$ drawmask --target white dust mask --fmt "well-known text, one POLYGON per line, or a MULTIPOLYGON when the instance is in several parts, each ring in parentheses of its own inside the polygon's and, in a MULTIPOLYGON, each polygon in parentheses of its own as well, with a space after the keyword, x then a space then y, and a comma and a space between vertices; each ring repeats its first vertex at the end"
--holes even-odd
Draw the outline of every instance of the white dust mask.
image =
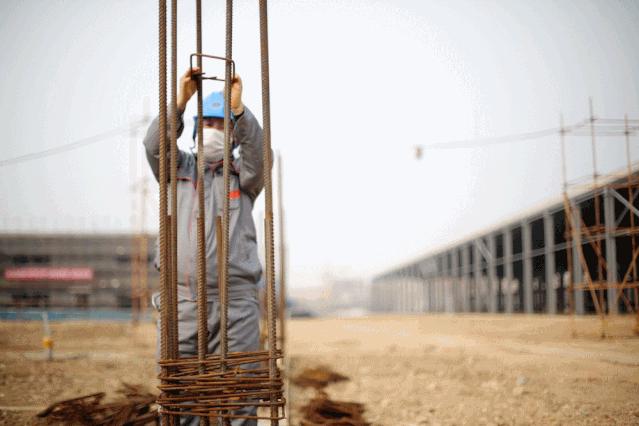
MULTIPOLYGON (((217 162, 223 160, 224 156, 224 132, 214 128, 205 128, 203 130, 203 142, 204 158, 206 162, 217 162)), ((232 142, 232 136, 231 138, 231 144, 232 142)))

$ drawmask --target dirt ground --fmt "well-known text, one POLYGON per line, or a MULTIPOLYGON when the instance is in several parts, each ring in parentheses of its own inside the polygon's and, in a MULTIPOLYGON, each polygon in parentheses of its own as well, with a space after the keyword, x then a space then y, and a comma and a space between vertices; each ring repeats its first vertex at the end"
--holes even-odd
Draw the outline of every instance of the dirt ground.
MULTIPOLYGON (((600 325, 596 318, 570 318, 556 316, 423 315, 419 316, 377 316, 353 319, 315 319, 293 320, 288 323, 287 366, 290 376, 305 368, 323 364, 352 379, 325 388, 331 399, 360 402, 366 405, 366 419, 374 425, 492 424, 496 425, 547 424, 639 424, 639 339, 631 334, 632 318, 619 318, 609 321, 606 331, 614 337, 599 339, 600 325)), ((56 361, 43 361, 41 348, 42 328, 40 323, 0 322, 0 425, 41 424, 32 416, 53 401, 103 391, 113 397, 120 381, 144 384, 152 391, 155 385, 155 332, 152 323, 135 328, 125 323, 56 323, 52 324, 56 361)), ((292 408, 292 424, 300 424, 297 408, 311 397, 314 391, 291 386, 288 395, 292 408)))

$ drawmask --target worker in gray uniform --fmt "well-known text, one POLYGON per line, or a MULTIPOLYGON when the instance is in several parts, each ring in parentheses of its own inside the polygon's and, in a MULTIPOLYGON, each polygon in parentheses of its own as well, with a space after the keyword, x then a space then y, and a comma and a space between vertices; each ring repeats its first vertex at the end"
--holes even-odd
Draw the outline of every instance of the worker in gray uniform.
MULTIPOLYGON (((255 200, 263 188, 263 163, 262 130, 254 115, 242 103, 242 80, 236 75, 231 85, 232 138, 233 152, 240 151, 232 157, 230 180, 228 298, 228 351, 259 351, 259 319, 258 286, 262 278, 262 270, 258 257, 255 228, 252 211, 255 200)), ((178 150, 177 168, 178 299, 177 303, 180 357, 197 356, 197 245, 196 230, 199 207, 197 189, 197 154, 178 150)), ((222 92, 213 92, 203 100, 203 139, 205 170, 203 181, 205 196, 205 243, 208 314, 208 353, 219 353, 220 305, 217 278, 217 247, 215 227, 215 217, 223 213, 224 190, 222 166, 224 154, 224 97, 222 92)), ((179 115, 177 133, 179 138, 184 128, 183 115, 187 103, 197 90, 197 84, 192 75, 199 72, 199 68, 191 68, 181 77, 177 101, 179 115)), ((151 123, 144 140, 147 159, 157 181, 159 174, 159 127, 157 118, 151 123)), ((256 420, 233 419, 233 426, 257 425, 256 420)), ((256 407, 246 407, 235 413, 256 416, 256 407)), ((198 424, 198 418, 182 416, 180 424, 198 424)), ((153 306, 159 310, 159 293, 152 295, 153 306)), ((198 117, 194 117, 196 129, 198 117)), ((195 142, 196 130, 192 136, 195 142)))

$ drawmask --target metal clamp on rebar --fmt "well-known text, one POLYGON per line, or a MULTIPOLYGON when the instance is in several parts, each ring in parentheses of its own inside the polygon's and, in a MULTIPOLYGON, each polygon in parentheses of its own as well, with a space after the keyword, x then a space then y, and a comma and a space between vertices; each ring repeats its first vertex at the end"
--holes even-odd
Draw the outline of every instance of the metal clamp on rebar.
MULTIPOLYGON (((224 57, 205 54, 195 53, 190 54, 190 69, 193 69, 193 57, 199 57, 206 58, 223 61, 231 64, 231 81, 235 80, 235 63, 232 59, 224 57)), ((205 72, 201 68, 200 72, 191 74, 191 78, 195 80, 197 79, 206 80, 213 80, 218 81, 225 82, 225 79, 214 76, 209 77, 205 76, 205 72)))

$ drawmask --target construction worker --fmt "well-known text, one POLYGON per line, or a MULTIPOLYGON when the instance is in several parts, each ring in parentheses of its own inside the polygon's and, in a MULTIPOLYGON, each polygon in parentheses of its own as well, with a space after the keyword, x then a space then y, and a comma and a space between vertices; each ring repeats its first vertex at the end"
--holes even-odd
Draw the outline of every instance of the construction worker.
MULTIPOLYGON (((199 207, 197 185, 203 183, 205 194, 205 241, 208 314, 208 353, 219 353, 220 303, 217 280, 218 274, 215 222, 217 216, 223 214, 224 189, 222 167, 224 152, 224 97, 222 92, 213 92, 203 100, 203 138, 205 169, 203 182, 197 182, 197 150, 193 153, 178 151, 177 189, 178 277, 178 317, 179 351, 181 357, 197 356, 197 248, 196 227, 199 207)), ((242 81, 237 74, 231 85, 232 138, 233 152, 239 147, 239 154, 233 157, 230 181, 228 299, 228 348, 230 352, 259 350, 259 320, 258 285, 262 278, 262 270, 258 257, 255 226, 252 215, 253 204, 263 187, 263 165, 262 130, 254 115, 242 104, 242 81)), ((198 67, 188 70, 180 79, 177 106, 179 114, 177 134, 181 136, 184 126, 182 117, 187 103, 197 90, 197 85, 192 75, 199 72, 198 67)), ((151 123, 144 140, 147 159, 157 181, 159 174, 159 127, 157 118, 151 123)), ((233 419, 233 426, 257 425, 256 420, 233 419)), ((256 416, 256 407, 247 407, 234 413, 256 416)), ((199 419, 194 417, 181 416, 181 424, 197 424, 199 419)), ((159 293, 152 295, 153 305, 159 310, 159 293)), ((196 129, 198 117, 194 117, 196 129)), ((192 139, 196 141, 196 130, 192 139)))

